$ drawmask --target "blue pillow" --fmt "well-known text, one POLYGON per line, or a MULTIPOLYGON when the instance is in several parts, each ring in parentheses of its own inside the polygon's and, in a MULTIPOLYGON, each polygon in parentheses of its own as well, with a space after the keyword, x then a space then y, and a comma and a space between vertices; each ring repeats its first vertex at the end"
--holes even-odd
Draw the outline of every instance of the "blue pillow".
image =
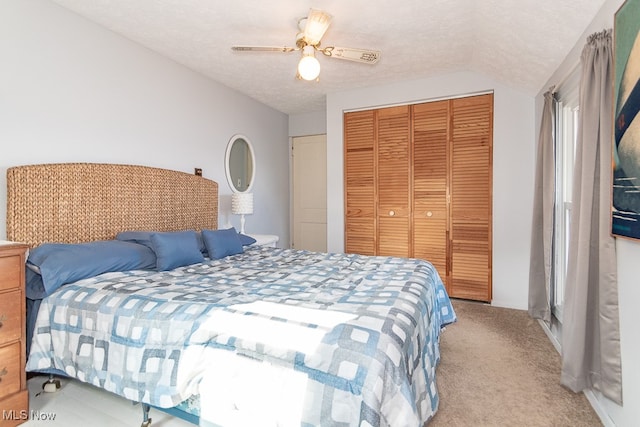
POLYGON ((220 259, 226 256, 239 254, 244 252, 243 246, 238 233, 236 232, 235 228, 233 228, 218 230, 202 230, 203 239, 208 252, 211 259, 220 259))
POLYGON ((142 269, 153 269, 156 264, 156 256, 150 249, 142 245, 114 240, 75 244, 46 243, 30 250, 27 262, 26 276, 27 286, 27 297, 31 299, 40 299, 50 294, 62 285, 108 272, 142 269))
POLYGON ((151 235, 155 232, 151 231, 124 231, 126 232, 121 232, 116 235, 116 239, 121 241, 125 241, 140 244, 146 246, 153 250, 153 246, 151 242, 151 235))
POLYGON ((201 232, 196 232, 196 236, 198 241, 199 248, 203 256, 207 256, 207 251, 205 243, 204 245, 204 240, 201 232))
MULTIPOLYGON (((151 242, 151 235, 157 232, 149 231, 125 231, 117 234, 116 239, 141 244, 146 246, 153 250, 153 246, 151 242)), ((206 248, 200 232, 196 232, 196 238, 197 236, 200 251, 203 255, 207 254, 206 248)))
POLYGON ((170 270, 182 266, 203 262, 204 258, 200 251, 198 242, 195 231, 183 231, 179 232, 162 232, 152 233, 150 239, 157 258, 156 267, 158 271, 170 270))
POLYGON ((257 240, 247 235, 239 233, 238 235, 243 246, 247 246, 257 242, 257 240))

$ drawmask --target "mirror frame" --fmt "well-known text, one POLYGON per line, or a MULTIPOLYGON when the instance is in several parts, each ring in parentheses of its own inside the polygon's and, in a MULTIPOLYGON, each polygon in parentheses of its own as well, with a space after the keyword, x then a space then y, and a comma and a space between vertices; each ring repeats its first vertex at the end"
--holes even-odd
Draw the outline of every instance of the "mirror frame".
POLYGON ((234 193, 246 193, 250 192, 255 181, 256 171, 256 165, 254 149, 250 140, 244 134, 235 134, 230 139, 227 145, 225 156, 225 172, 228 184, 234 193), (234 186, 231 174, 229 161, 230 161, 231 150, 234 144, 237 140, 244 140, 248 147, 252 165, 252 173, 248 183, 247 187, 244 191, 240 191, 234 186))

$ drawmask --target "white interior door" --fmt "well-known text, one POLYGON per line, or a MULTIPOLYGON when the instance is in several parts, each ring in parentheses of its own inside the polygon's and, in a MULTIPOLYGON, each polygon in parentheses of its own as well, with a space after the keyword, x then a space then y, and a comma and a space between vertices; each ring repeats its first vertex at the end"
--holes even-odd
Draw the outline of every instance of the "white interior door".
POLYGON ((326 178, 327 169, 326 164, 326 134, 293 138, 292 162, 293 166, 293 180, 292 184, 293 194, 293 236, 292 247, 298 249, 326 252, 327 248, 327 210, 326 205, 327 201, 326 178))

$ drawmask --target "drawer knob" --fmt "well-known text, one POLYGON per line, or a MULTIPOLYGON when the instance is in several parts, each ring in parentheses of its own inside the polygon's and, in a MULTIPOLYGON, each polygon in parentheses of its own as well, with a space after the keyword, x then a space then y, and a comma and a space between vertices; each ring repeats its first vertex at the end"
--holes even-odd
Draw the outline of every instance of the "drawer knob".
POLYGON ((389 212, 389 216, 393 216, 395 215, 395 211, 394 210, 390 210, 389 212))
POLYGON ((426 214, 427 217, 430 217, 434 214, 430 211, 428 211, 426 214))

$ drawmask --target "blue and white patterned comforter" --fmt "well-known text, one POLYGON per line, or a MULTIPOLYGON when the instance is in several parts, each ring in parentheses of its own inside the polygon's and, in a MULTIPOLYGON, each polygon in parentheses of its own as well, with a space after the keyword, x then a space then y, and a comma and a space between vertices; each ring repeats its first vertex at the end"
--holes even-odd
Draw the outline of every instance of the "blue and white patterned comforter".
POLYGON ((27 371, 64 371, 67 375, 131 399, 162 407, 173 407, 197 392, 214 354, 240 355, 234 359, 257 361, 282 370, 293 370, 304 378, 299 425, 400 426, 420 426, 434 415, 438 405, 435 372, 439 359, 439 335, 442 327, 457 320, 440 278, 432 265, 422 260, 323 253, 256 247, 238 255, 163 272, 137 271, 109 273, 64 286, 41 302, 27 366, 27 371))

